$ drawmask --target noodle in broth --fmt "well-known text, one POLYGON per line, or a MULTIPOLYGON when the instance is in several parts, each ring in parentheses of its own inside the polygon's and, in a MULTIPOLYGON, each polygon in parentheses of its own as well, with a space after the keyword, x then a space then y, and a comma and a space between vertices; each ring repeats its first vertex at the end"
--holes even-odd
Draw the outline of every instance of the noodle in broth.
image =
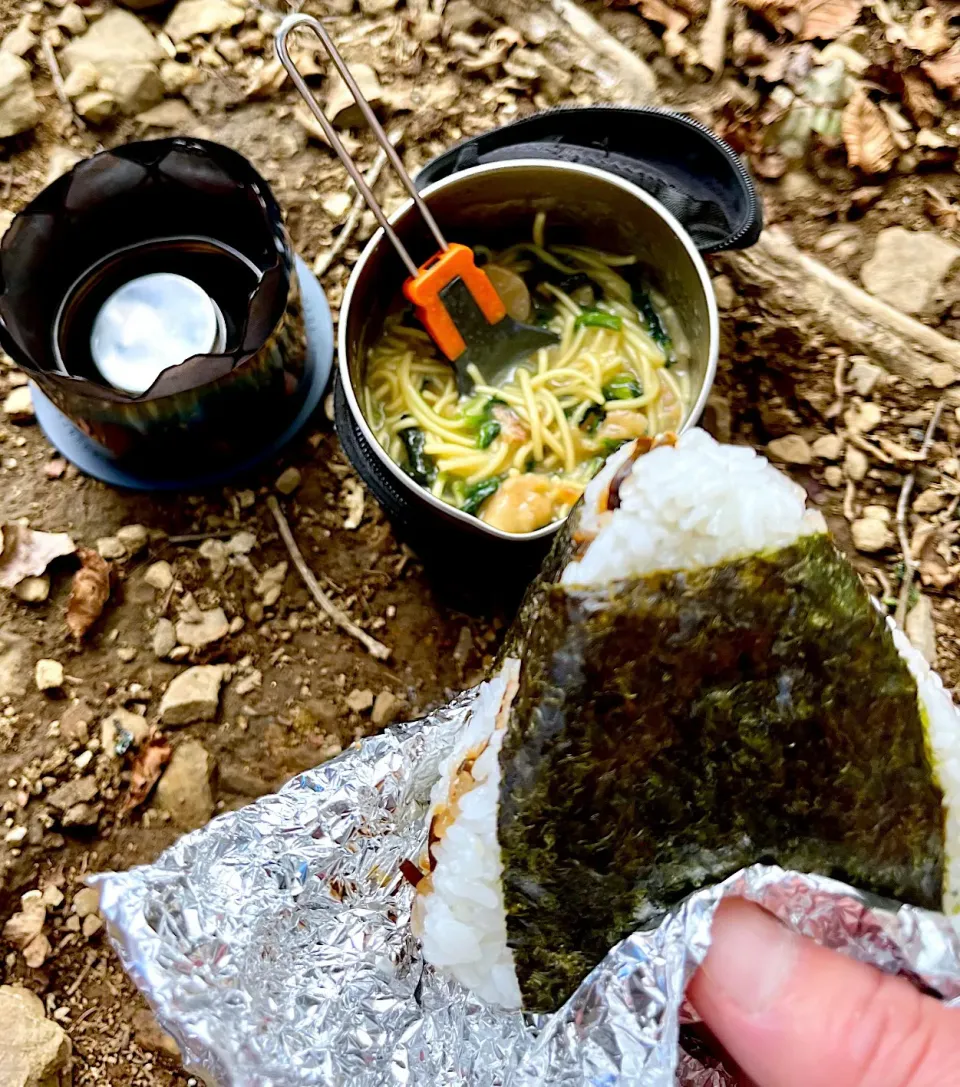
POLYGON ((476 246, 478 258, 488 257, 486 269, 513 317, 534 320, 559 334, 559 344, 535 352, 497 386, 484 384, 478 371, 470 372, 476 386, 469 396, 459 396, 454 371, 422 327, 409 325, 405 312, 389 315, 381 339, 369 350, 362 393, 364 417, 390 457, 438 498, 508 533, 529 532, 564 518, 609 454, 626 440, 678 430, 691 404, 687 346, 672 309, 656 293, 631 284, 626 277, 637 258, 611 255, 583 246, 544 245, 544 215, 535 220, 533 239, 494 254, 476 246))

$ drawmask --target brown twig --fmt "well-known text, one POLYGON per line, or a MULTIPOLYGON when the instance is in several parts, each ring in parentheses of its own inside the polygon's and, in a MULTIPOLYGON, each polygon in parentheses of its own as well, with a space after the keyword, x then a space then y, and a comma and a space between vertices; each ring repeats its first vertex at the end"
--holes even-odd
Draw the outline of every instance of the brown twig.
MULTIPOLYGON (((897 533, 904 565, 904 573, 901 583, 895 615, 896 622, 902 627, 905 621, 910 592, 918 564, 914 560, 910 546, 906 524, 907 508, 916 479, 915 470, 911 470, 904 479, 898 500, 896 511, 896 519, 897 533)), ((920 451, 921 459, 925 459, 933 442, 933 438, 940 421, 944 403, 942 398, 936 405, 926 430, 920 451)))
MULTIPOLYGON (((316 276, 321 276, 326 273, 334 262, 346 248, 358 225, 364 211, 365 203, 363 196, 357 191, 343 226, 333 245, 326 251, 318 255, 313 266, 313 271, 316 276)), ((382 148, 379 149, 371 166, 364 176, 367 186, 373 189, 386 162, 386 154, 382 148)), ((402 129, 397 129, 387 135, 392 145, 396 146, 402 136, 402 129)))
POLYGON ((296 567, 308 589, 321 609, 342 629, 361 642, 370 654, 381 661, 390 658, 391 651, 387 646, 373 638, 353 622, 323 591, 314 575, 306 563, 294 539, 288 522, 276 498, 271 494, 267 499, 267 504, 277 523, 280 535, 296 567))
POLYGON ((82 118, 78 115, 66 91, 64 81, 54 49, 46 33, 41 36, 40 44, 43 57, 52 79, 55 91, 59 100, 66 109, 71 118, 79 128, 86 129, 86 125, 82 118))

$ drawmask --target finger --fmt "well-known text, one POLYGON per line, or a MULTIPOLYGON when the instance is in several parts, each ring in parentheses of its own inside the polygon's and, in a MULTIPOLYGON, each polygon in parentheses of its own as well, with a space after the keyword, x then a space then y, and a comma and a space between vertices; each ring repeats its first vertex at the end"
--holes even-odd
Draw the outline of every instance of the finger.
POLYGON ((960 1082, 960 1013, 917 991, 908 981, 885 974, 793 934, 760 907, 735 899, 722 902, 713 924, 711 948, 703 965, 694 978, 688 994, 694 1006, 734 1061, 761 1087, 937 1087, 960 1082))

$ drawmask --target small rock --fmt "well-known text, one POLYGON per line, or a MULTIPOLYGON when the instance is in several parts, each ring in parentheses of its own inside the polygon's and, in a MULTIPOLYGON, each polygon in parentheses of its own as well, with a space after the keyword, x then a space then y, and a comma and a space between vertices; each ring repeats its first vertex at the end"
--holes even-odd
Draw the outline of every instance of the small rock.
POLYGON ((98 916, 90 915, 83 919, 81 931, 85 938, 90 939, 103 928, 103 921, 98 916))
POLYGON ((820 437, 813 443, 812 450, 813 454, 818 458, 826 460, 838 460, 843 450, 843 441, 838 435, 832 434, 828 434, 820 437))
POLYGON ((190 668, 176 676, 170 683, 161 700, 159 713, 161 722, 168 725, 183 725, 198 721, 211 721, 215 719, 219 703, 219 694, 223 676, 222 670, 219 666, 203 665, 190 668))
POLYGON ((119 560, 125 558, 127 553, 126 549, 118 536, 108 536, 110 537, 99 538, 96 542, 96 548, 101 557, 106 560, 119 560))
POLYGON ((180 94, 188 86, 202 80, 202 76, 198 69, 189 64, 167 59, 160 66, 160 76, 165 92, 172 95, 180 94))
POLYGON ((81 34, 87 29, 87 19, 82 9, 75 2, 70 2, 63 7, 56 19, 56 25, 74 36, 81 34))
MULTIPOLYGON (((262 598, 264 606, 271 606, 276 603, 280 596, 285 578, 287 573, 288 565, 287 561, 282 561, 266 570, 261 574, 256 587, 256 592, 262 598)), ((248 618, 256 622, 250 614, 248 608, 248 618)))
POLYGON ((153 127, 171 129, 187 132, 195 126, 197 118, 184 101, 178 98, 170 98, 137 115, 136 119, 138 123, 146 127, 153 127))
POLYGON ((159 592, 164 593, 172 586, 174 578, 172 568, 169 562, 162 560, 150 565, 145 572, 144 579, 147 584, 159 592))
POLYGON ((127 646, 123 646, 116 649, 117 656, 120 661, 126 663, 130 663, 136 659, 137 654, 137 650, 135 647, 127 646))
POLYGON ((149 733, 149 726, 144 718, 133 712, 119 707, 111 712, 101 723, 100 736, 102 750, 110 756, 122 756, 132 747, 137 746, 145 740, 149 733))
POLYGON ((79 933, 81 926, 81 919, 71 914, 63 924, 67 931, 79 933))
POLYGON ((948 363, 936 363, 930 367, 930 381, 937 388, 943 389, 953 384, 958 380, 958 374, 956 368, 952 365, 948 363))
POLYGON ((175 1058, 180 1058, 180 1052, 175 1040, 161 1029, 151 1012, 147 1008, 136 1011, 132 1019, 134 1037, 138 1045, 149 1051, 163 1053, 175 1058))
POLYGON ((54 790, 47 795, 47 802, 53 807, 61 811, 65 811, 79 804, 87 804, 97 796, 97 785, 95 780, 91 775, 72 780, 54 790))
POLYGON ((275 489, 280 493, 284 495, 290 495, 300 486, 302 479, 302 473, 296 468, 292 466, 286 469, 277 479, 275 483, 275 489))
POLYGON ((202 542, 199 551, 200 556, 210 562, 211 572, 214 579, 219 581, 225 573, 228 565, 229 555, 227 546, 222 540, 209 539, 202 542))
POLYGON ((36 47, 39 42, 37 35, 31 29, 30 20, 31 16, 27 12, 14 30, 10 31, 0 42, 0 51, 7 52, 18 57, 22 57, 36 47))
POLYGON ((192 830, 204 825, 213 816, 214 804, 211 782, 214 766, 212 758, 203 746, 196 740, 187 740, 175 749, 169 765, 157 786, 156 801, 158 807, 169 814, 173 823, 182 830, 192 830))
POLYGON ((166 22, 164 29, 173 42, 181 42, 197 36, 212 34, 221 30, 228 30, 244 20, 244 8, 225 0, 179 0, 166 22))
POLYGON ((25 964, 32 969, 39 969, 45 962, 52 951, 48 937, 42 933, 37 936, 24 948, 22 953, 25 964))
POLYGON ((89 727, 95 715, 91 707, 81 699, 77 699, 60 715, 60 735, 66 743, 74 743, 85 744, 90 740, 89 727))
POLYGON ((99 79, 99 72, 90 62, 84 61, 76 65, 64 81, 64 90, 71 100, 77 99, 85 93, 96 90, 99 79))
POLYGON ((62 905, 64 898, 63 894, 56 885, 51 883, 46 886, 43 891, 41 897, 41 901, 49 908, 55 909, 62 905))
POLYGON ((115 78, 128 67, 139 64, 155 64, 163 59, 163 54, 154 36, 144 23, 131 13, 118 8, 112 8, 95 21, 83 36, 75 39, 64 47, 61 56, 67 75, 82 61, 90 62, 101 78, 115 78))
POLYGON ((101 124, 113 115, 116 103, 112 95, 106 91, 92 91, 83 94, 77 98, 74 104, 76 110, 79 115, 93 124, 101 124))
POLYGON ((171 620, 166 618, 160 618, 154 629, 152 644, 153 651, 158 658, 163 659, 169 656, 173 651, 177 644, 176 628, 171 620))
POLYGON ((28 828, 22 825, 13 828, 6 833, 4 837, 4 842, 13 845, 19 845, 27 838, 28 828))
POLYGON ((865 478, 869 467, 868 457, 859 449, 848 445, 845 453, 844 464, 844 472, 847 478, 855 482, 860 482, 865 478))
POLYGON ((854 544, 859 551, 869 553, 881 551, 888 547, 892 543, 893 537, 888 527, 883 521, 873 518, 861 518, 852 523, 851 530, 854 544))
POLYGON ((21 58, 8 51, 0 50, 0 140, 26 131, 33 127, 40 118, 42 110, 35 96, 30 77, 30 66, 21 58))
POLYGON ((71 806, 66 810, 61 818, 61 824, 64 828, 77 827, 88 827, 97 825, 99 817, 100 806, 94 806, 86 802, 81 802, 71 806))
POLYGON ((100 897, 98 889, 94 887, 84 887, 74 894, 71 911, 83 919, 98 912, 100 897))
POLYGON ((346 192, 340 191, 326 198, 322 201, 321 205, 326 214, 335 221, 338 222, 344 217, 351 206, 352 202, 352 197, 346 192))
POLYGON ((844 413, 844 422, 850 431, 856 433, 867 433, 874 429, 883 419, 883 409, 873 401, 865 401, 858 407, 852 407, 844 413))
POLYGON ((3 412, 11 422, 21 425, 34 422, 35 414, 29 385, 24 385, 13 389, 5 398, 3 404, 3 412))
POLYGON ((255 505, 256 499, 255 491, 249 489, 245 489, 237 492, 237 500, 241 509, 250 509, 255 505))
POLYGON ((372 692, 368 689, 354 689, 347 696, 345 700, 349 709, 357 713, 362 713, 370 710, 373 705, 374 699, 372 692))
POLYGON ((830 465, 824 471, 824 480, 827 485, 832 488, 839 488, 843 482, 843 471, 838 465, 830 465))
POLYGON ((378 694, 373 705, 371 716, 372 723, 378 727, 385 727, 394 721, 403 701, 388 689, 383 689, 378 694))
MULTIPOLYGON (((362 123, 362 115, 349 89, 337 73, 332 72, 328 81, 324 111, 329 120, 340 127, 354 127, 362 123)), ((377 74, 369 64, 357 63, 350 66, 351 74, 369 103, 374 107, 383 101, 383 93, 377 74)))
POLYGON ((50 578, 46 575, 26 577, 16 585, 14 591, 16 596, 21 600, 28 603, 39 603, 48 600, 50 589, 50 578))
POLYGON ((51 149, 47 162, 47 170, 44 181, 45 185, 49 185, 58 178, 68 172, 81 160, 82 156, 71 148, 59 145, 51 149))
POLYGON ((103 82, 103 88, 111 93, 120 112, 126 115, 141 114, 163 100, 164 89, 157 67, 151 63, 129 64, 114 76, 103 82))
POLYGON ((262 684, 262 672, 254 669, 251 673, 241 678, 234 686, 234 691, 238 697, 244 697, 255 690, 260 688, 262 684))
POLYGON ((885 524, 889 524, 892 519, 892 512, 885 506, 877 504, 869 504, 863 510, 862 517, 877 520, 885 524))
POLYGON ((236 65, 242 60, 244 51, 242 46, 235 38, 229 37, 225 37, 219 41, 216 45, 217 52, 231 65, 236 65))
POLYGON ((869 396, 884 373, 882 368, 862 358, 857 358, 851 361, 851 365, 846 375, 846 379, 851 383, 858 394, 863 397, 869 396))
POLYGON ((264 606, 258 601, 250 601, 245 606, 245 614, 250 621, 255 624, 259 624, 263 621, 264 615, 264 606))
POLYGON ((788 435, 769 442, 767 446, 767 453, 773 458, 789 464, 806 465, 812 463, 813 455, 810 445, 800 435, 788 435))
POLYGON ((147 528, 140 524, 130 524, 121 527, 116 534, 127 555, 134 556, 145 548, 149 539, 149 534, 147 528))
POLYGON ((178 643, 193 648, 200 648, 212 644, 226 636, 229 631, 229 623, 223 609, 219 608, 198 612, 199 618, 181 618, 176 625, 176 635, 178 643))
POLYGON ((953 264, 960 255, 960 249, 933 232, 913 231, 897 226, 884 229, 877 235, 874 253, 861 269, 861 279, 866 289, 875 296, 906 313, 915 314, 925 309, 935 298, 953 264))
POLYGON ((932 513, 940 510, 946 505, 947 499, 946 495, 942 492, 934 488, 928 488, 919 494, 914 500, 912 504, 912 509, 918 513, 932 513))
POLYGON ((5 923, 2 930, 3 938, 16 947, 22 950, 30 944, 42 931, 46 917, 46 907, 40 899, 27 900, 23 905, 23 910, 12 915, 5 923))
POLYGON ((934 624, 932 602, 928 596, 921 594, 916 603, 907 614, 905 621, 905 631, 912 644, 921 654, 930 666, 935 668, 937 660, 937 647, 936 632, 934 624))
POLYGON ((731 309, 736 303, 737 299, 735 291, 731 281, 726 275, 719 275, 712 280, 713 286, 718 305, 720 309, 727 310, 731 309))
POLYGON ((226 543, 226 550, 231 555, 246 555, 256 548, 257 542, 256 537, 253 533, 245 531, 241 531, 229 539, 226 543))
POLYGON ((51 659, 42 659, 37 662, 35 670, 35 680, 37 689, 43 692, 61 690, 64 680, 64 671, 61 663, 51 659))

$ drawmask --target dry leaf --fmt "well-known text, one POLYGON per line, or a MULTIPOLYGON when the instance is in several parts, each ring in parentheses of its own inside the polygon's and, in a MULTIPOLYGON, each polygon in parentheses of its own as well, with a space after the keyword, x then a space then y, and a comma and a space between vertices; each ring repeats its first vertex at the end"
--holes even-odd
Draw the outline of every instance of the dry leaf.
POLYGON ((160 776, 172 753, 172 748, 163 736, 154 734, 140 750, 132 766, 129 790, 121 812, 123 816, 144 803, 160 776))
POLYGON ((957 98, 960 93, 960 43, 937 60, 924 62, 921 67, 939 89, 949 91, 953 98, 957 98))
POLYGON ((919 71, 910 70, 903 73, 903 98, 908 111, 919 127, 928 127, 943 111, 943 106, 930 85, 919 71))
POLYGON ((928 7, 913 14, 908 27, 905 43, 908 47, 924 53, 928 56, 934 56, 949 48, 951 41, 945 20, 935 9, 928 7))
POLYGON ((0 588, 12 589, 26 577, 42 575, 50 563, 56 558, 71 554, 77 549, 73 541, 67 534, 39 532, 15 523, 5 524, 0 529, 2 544, 0 551, 0 588))
POLYGON ((94 549, 82 548, 77 552, 82 565, 74 576, 71 593, 67 606, 66 623, 71 634, 78 640, 83 638, 101 614, 110 594, 110 566, 94 549))
POLYGON ((890 169, 897 157, 897 148, 882 111, 873 103, 862 89, 858 89, 844 110, 842 115, 841 132, 851 167, 857 167, 867 174, 883 173, 890 169))
POLYGON ((857 23, 860 17, 865 0, 806 0, 804 7, 804 21, 800 36, 803 40, 821 39, 832 40, 857 23))

